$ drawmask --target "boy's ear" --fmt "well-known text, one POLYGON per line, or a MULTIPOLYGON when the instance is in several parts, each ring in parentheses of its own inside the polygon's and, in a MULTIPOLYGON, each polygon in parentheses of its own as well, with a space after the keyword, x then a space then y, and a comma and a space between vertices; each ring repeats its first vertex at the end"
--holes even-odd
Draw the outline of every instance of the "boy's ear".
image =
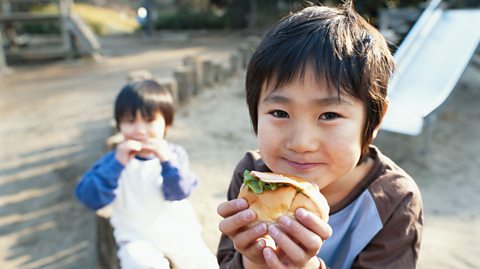
POLYGON ((381 125, 385 116, 388 112, 389 103, 389 99, 387 95, 384 108, 383 115, 382 119, 378 125, 374 130, 372 134, 372 140, 375 139, 378 134, 379 130, 380 132, 381 125))
POLYGON ((164 137, 165 139, 168 129, 169 131, 170 125, 166 125, 164 131, 164 137))

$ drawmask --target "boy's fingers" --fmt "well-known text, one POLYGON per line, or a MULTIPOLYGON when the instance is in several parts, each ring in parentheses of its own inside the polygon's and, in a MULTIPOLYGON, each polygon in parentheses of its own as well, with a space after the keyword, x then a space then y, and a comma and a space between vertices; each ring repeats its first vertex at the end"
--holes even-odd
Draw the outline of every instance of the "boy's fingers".
POLYGON ((285 233, 276 225, 272 225, 268 227, 268 231, 269 235, 273 238, 278 247, 287 255, 288 259, 292 261, 295 265, 301 266, 308 260, 307 253, 285 233))
POLYGON ((253 241, 254 243, 249 245, 246 249, 242 250, 241 250, 237 248, 239 247, 235 246, 238 252, 239 251, 244 257, 248 258, 251 262, 260 264, 264 264, 265 262, 262 252, 263 250, 266 246, 266 242, 262 239, 257 239, 259 240, 253 241))
POLYGON ((252 251, 256 252, 264 247, 267 243, 262 239, 258 239, 267 233, 267 226, 264 222, 251 228, 237 234, 234 239, 234 244, 236 249, 241 250, 245 250, 253 244, 251 243, 256 243, 252 251))
POLYGON ((243 210, 247 209, 249 205, 248 204, 246 200, 242 199, 232 199, 234 200, 227 201, 222 203, 218 205, 217 209, 217 213, 221 216, 225 218, 230 216, 243 210))
MULTIPOLYGON (((323 242, 321 237, 310 230, 294 219, 287 216, 281 216, 279 219, 279 224, 286 233, 290 235, 293 240, 303 246, 302 253, 307 256, 314 255, 318 252, 323 242)), ((294 257, 289 255, 295 263, 303 261, 308 257, 302 257, 298 255, 294 257), (296 260, 298 256, 298 261, 296 260)))
POLYGON ((328 239, 331 236, 332 232, 330 225, 326 222, 307 210, 303 209, 304 208, 300 208, 296 210, 295 215, 296 219, 304 226, 311 230, 314 233, 318 235, 324 240, 328 239))
POLYGON ((274 250, 268 247, 265 247, 263 250, 263 256, 268 267, 269 268, 282 269, 287 268, 280 260, 276 254, 274 250))
POLYGON ((131 150, 140 151, 142 148, 142 144, 140 142, 133 140, 127 140, 126 142, 125 140, 125 145, 131 150))
POLYGON ((254 212, 250 209, 246 209, 231 216, 225 218, 225 219, 220 222, 219 226, 219 230, 223 233, 230 237, 237 233, 239 229, 246 226, 256 219, 256 216, 254 212))

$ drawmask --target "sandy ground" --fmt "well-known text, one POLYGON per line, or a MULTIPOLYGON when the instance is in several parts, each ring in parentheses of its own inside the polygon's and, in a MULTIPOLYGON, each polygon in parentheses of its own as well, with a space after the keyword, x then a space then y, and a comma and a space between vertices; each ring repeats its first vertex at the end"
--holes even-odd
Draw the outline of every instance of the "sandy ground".
MULTIPOLYGON (((245 36, 223 33, 219 35, 190 37, 183 35, 162 36, 149 42, 127 37, 102 39, 107 56, 100 62, 82 60, 13 68, 12 73, 0 76, 0 268, 96 268, 95 215, 78 204, 72 194, 76 180, 102 153, 105 139, 108 135, 113 100, 130 70, 149 69, 157 76, 169 76, 184 56, 196 53, 222 61, 241 43, 245 36)), ((470 64, 450 99, 443 108, 431 130, 431 136, 407 137, 382 132, 376 142, 415 178, 422 191, 425 205, 425 229, 419 268, 477 268, 480 263, 480 247, 477 242, 480 237, 480 182, 478 178, 480 171, 480 144, 477 140, 480 136, 480 70, 479 64, 470 64), (426 140, 429 145, 427 153, 422 154, 426 140)), ((215 251, 219 236, 216 205, 224 200, 233 168, 247 149, 255 148, 256 140, 251 130, 243 93, 243 76, 237 76, 217 86, 204 90, 187 105, 179 109, 174 125, 167 138, 182 145, 189 151, 192 169, 201 177, 201 183, 191 198, 203 227, 203 235, 210 248, 215 251)))

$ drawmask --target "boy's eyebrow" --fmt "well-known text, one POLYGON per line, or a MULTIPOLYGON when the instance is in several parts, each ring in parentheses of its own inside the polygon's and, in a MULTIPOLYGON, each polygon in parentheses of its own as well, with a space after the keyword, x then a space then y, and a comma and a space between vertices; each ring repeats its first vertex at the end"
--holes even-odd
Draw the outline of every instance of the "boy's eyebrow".
POLYGON ((292 102, 287 97, 271 93, 270 92, 263 100, 263 102, 268 103, 279 103, 286 104, 292 102))
POLYGON ((352 103, 345 98, 340 97, 336 96, 327 96, 329 97, 319 98, 314 100, 314 102, 320 105, 326 106, 333 105, 352 105, 352 103))
MULTIPOLYGON (((344 104, 348 105, 352 105, 352 103, 347 100, 345 99, 347 98, 343 98, 336 96, 326 96, 328 97, 323 97, 316 99, 313 100, 313 102, 319 105, 325 106, 334 105, 340 105, 344 104)), ((269 93, 263 100, 263 102, 268 103, 273 103, 288 104, 292 102, 288 97, 272 93, 269 93)))

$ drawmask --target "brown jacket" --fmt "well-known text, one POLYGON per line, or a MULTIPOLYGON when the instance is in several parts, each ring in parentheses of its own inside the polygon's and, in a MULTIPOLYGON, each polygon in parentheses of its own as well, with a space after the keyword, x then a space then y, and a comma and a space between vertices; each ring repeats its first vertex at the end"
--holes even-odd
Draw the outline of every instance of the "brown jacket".
MULTIPOLYGON (((407 269, 416 267, 420 245, 423 222, 423 214, 421 196, 417 186, 411 177, 391 160, 382 154, 376 147, 372 146, 370 150, 370 156, 374 161, 374 166, 370 172, 342 202, 331 208, 329 224, 333 227, 333 236, 325 241, 320 251, 317 255, 324 261, 328 268, 390 268, 407 269)), ((228 200, 236 198, 243 180, 243 170, 269 171, 257 151, 250 151, 244 156, 235 169, 228 193, 228 200)), ((236 251, 231 240, 223 234, 218 247, 217 258, 221 268, 231 268, 239 269, 243 267, 241 254, 236 251)))

